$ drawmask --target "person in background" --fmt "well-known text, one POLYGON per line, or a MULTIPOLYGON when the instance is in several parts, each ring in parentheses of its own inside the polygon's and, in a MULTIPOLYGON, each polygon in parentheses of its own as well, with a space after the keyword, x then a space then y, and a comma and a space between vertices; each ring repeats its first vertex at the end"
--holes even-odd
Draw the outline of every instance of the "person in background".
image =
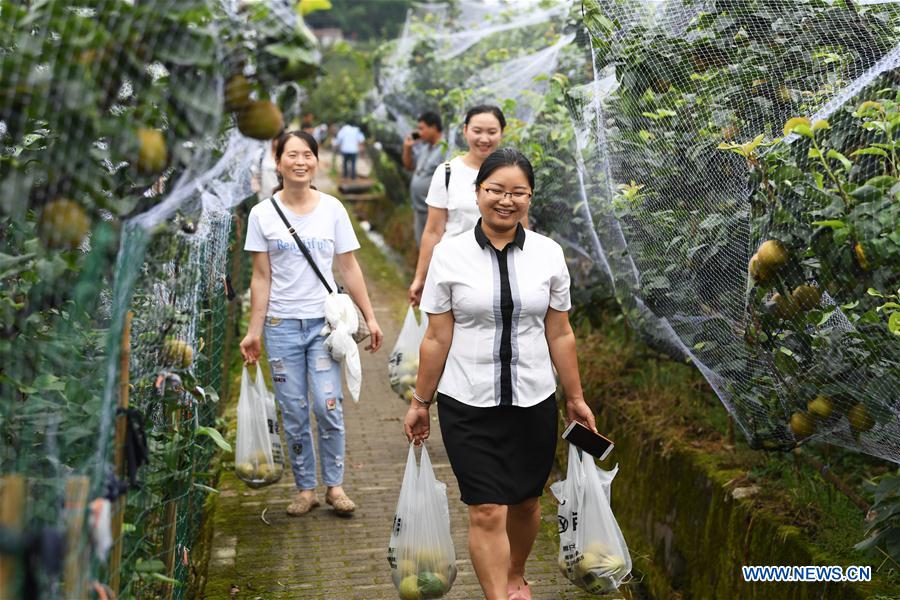
POLYGON ((342 169, 342 177, 345 179, 351 179, 355 180, 357 177, 357 172, 356 168, 358 155, 364 148, 365 136, 359 128, 351 123, 346 123, 338 132, 334 140, 334 144, 339 150, 343 158, 342 169))
POLYGON ((276 210, 276 205, 286 217, 326 279, 334 289, 333 264, 337 267, 349 293, 360 308, 371 332, 371 343, 366 349, 375 352, 382 344, 383 336, 375 317, 363 275, 353 251, 360 247, 345 208, 339 200, 312 187, 318 165, 318 144, 312 136, 302 131, 289 131, 277 140, 275 155, 280 184, 272 198, 253 207, 249 215, 245 251, 252 252, 251 309, 248 331, 239 347, 247 363, 259 361, 264 337, 276 399, 281 407, 287 444, 297 491, 287 508, 288 515, 299 516, 318 506, 316 468, 317 453, 327 491, 325 498, 338 514, 351 514, 356 506, 343 489, 345 438, 341 369, 324 346, 325 302, 327 291, 276 210), (310 406, 315 414, 318 430, 318 451, 314 448, 310 418, 310 406))
POLYGON ((279 184, 276 170, 275 153, 278 138, 276 137, 271 143, 261 148, 257 156, 253 161, 250 167, 251 178, 250 182, 251 190, 255 193, 260 201, 266 200, 272 196, 274 190, 279 184))
POLYGON ((404 139, 401 159, 404 168, 412 173, 410 185, 410 193, 414 214, 414 233, 417 247, 419 247, 428 214, 428 207, 426 200, 434 172, 444 162, 446 154, 446 146, 442 138, 442 123, 439 115, 433 112, 424 112, 418 117, 417 130, 411 133, 404 139))
POLYGON ((575 336, 569 322, 570 279, 562 247, 552 239, 525 229, 520 222, 527 211, 535 187, 532 164, 517 150, 505 148, 494 151, 481 164, 473 184, 481 217, 473 228, 436 244, 419 307, 429 315, 428 326, 420 348, 420 360, 415 391, 403 425, 408 440, 418 445, 429 437, 431 421, 430 406, 437 391, 438 420, 447 454, 469 514, 469 554, 487 600, 531 600, 532 595, 523 571, 541 523, 539 500, 553 465, 557 438, 556 370, 566 396, 566 421, 575 420, 596 432, 594 415, 584 400, 578 369, 575 336))
MULTIPOLYGON (((484 159, 500 145, 506 121, 500 107, 489 105, 478 105, 468 110, 464 121, 463 134, 468 146, 468 152, 437 167, 434 172, 426 199, 428 214, 420 245, 415 275, 408 291, 408 300, 414 307, 419 304, 434 246, 445 236, 454 236, 473 228, 479 215, 475 191, 473 182, 484 159)), ((527 227, 527 210, 521 213, 523 224, 527 227)))

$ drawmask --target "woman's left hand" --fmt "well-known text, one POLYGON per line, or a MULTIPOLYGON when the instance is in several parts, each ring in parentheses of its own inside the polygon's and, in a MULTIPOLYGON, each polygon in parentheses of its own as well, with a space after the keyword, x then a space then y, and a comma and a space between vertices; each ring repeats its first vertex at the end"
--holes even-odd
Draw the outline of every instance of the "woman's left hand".
POLYGON ((599 433, 596 428, 594 415, 590 408, 582 398, 577 399, 567 400, 566 405, 566 410, 567 424, 574 420, 585 426, 595 433, 599 433))
POLYGON ((364 349, 375 353, 381 346, 383 342, 383 333, 374 317, 366 321, 371 335, 369 343, 364 349))

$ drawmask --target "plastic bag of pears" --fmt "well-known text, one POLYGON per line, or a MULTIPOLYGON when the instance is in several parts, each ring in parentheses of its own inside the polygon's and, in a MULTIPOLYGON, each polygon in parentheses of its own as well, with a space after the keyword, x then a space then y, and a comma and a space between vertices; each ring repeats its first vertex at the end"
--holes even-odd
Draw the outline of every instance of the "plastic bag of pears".
POLYGON ((411 443, 388 548, 388 558, 392 579, 401 600, 420 600, 444 597, 450 589, 456 577, 455 551, 450 532, 450 517, 445 484, 436 480, 427 451, 423 444, 420 465, 416 465, 414 448, 411 443))
POLYGON ((415 387, 419 362, 419 348, 427 326, 427 317, 425 313, 421 313, 422 321, 421 326, 416 318, 414 309, 410 306, 407 312, 402 329, 389 358, 388 365, 388 374, 392 389, 406 401, 410 401, 415 387))
POLYGON ((247 366, 243 368, 240 393, 237 412, 238 416, 237 435, 235 455, 235 474, 251 488, 260 488, 280 481, 283 471, 283 456, 277 426, 278 421, 274 398, 267 389, 259 364, 257 362, 255 379, 251 378, 247 366))
POLYGON ((610 506, 611 483, 618 471, 618 466, 611 471, 602 470, 597 467, 592 456, 570 444, 566 479, 551 485, 551 490, 559 502, 558 513, 560 537, 559 568, 562 574, 578 587, 596 595, 606 594, 616 590, 630 574, 632 563, 626 543, 610 506))

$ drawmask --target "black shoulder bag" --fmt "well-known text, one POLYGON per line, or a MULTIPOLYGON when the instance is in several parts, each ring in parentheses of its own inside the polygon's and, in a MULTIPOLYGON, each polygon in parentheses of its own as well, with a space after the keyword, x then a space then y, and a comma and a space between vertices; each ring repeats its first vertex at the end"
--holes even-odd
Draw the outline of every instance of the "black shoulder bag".
MULTIPOLYGON (((294 239, 298 247, 305 257, 323 285, 329 294, 333 293, 333 290, 318 267, 308 250, 291 225, 273 197, 270 201, 281 219, 294 239)), ((358 305, 353 301, 353 305, 356 310, 359 325, 357 331, 351 335, 356 343, 360 343, 371 335, 365 319, 358 305)), ((344 293, 342 289, 338 288, 338 293, 344 293)))

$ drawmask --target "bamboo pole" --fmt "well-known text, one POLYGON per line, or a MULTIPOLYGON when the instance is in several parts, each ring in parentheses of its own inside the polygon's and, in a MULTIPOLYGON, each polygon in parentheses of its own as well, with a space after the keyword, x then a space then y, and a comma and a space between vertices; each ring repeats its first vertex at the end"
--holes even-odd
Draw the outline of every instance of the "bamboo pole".
POLYGON ((86 558, 84 539, 84 526, 89 488, 89 478, 85 476, 70 477, 66 482, 65 492, 66 548, 64 560, 64 577, 63 581, 64 597, 68 599, 79 599, 87 597, 86 576, 88 569, 86 558))
MULTIPOLYGON (((239 313, 240 297, 235 298, 227 303, 226 312, 225 334, 223 352, 222 374, 220 396, 218 411, 219 416, 223 415, 231 389, 230 374, 231 360, 235 338, 235 328, 239 326, 240 317, 239 313)), ((241 268, 243 253, 243 220, 236 210, 233 225, 235 234, 234 243, 231 253, 231 282, 237 294, 240 286, 241 268)))
MULTIPOLYGON (((122 531, 127 499, 123 493, 115 502, 112 524, 112 536, 114 543, 110 559, 109 570, 109 585, 114 594, 118 596, 120 585, 120 571, 123 546, 122 531)), ((129 409, 130 366, 131 346, 130 341, 133 312, 129 310, 126 314, 121 341, 119 373, 120 377, 118 402, 117 406, 121 409, 129 409)), ((118 414, 116 418, 115 441, 115 472, 117 477, 124 478, 126 469, 125 462, 125 446, 127 419, 126 414, 118 414)))
MULTIPOLYGON (((24 514, 26 485, 24 476, 12 474, 0 478, 0 525, 9 529, 12 534, 21 534, 24 514)), ((11 598, 16 596, 16 575, 20 561, 18 557, 0 555, 0 598, 11 598)))

